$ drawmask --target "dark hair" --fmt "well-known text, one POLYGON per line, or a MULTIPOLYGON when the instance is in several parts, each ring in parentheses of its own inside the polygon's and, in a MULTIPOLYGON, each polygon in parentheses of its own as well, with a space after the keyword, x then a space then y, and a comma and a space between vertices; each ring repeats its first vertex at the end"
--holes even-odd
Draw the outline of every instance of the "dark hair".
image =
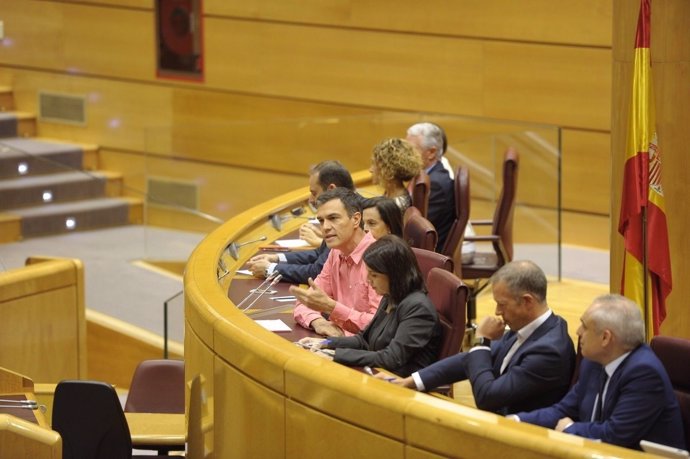
POLYGON ((326 160, 314 165, 310 170, 310 175, 314 174, 318 174, 318 182, 322 189, 325 190, 333 183, 336 187, 342 187, 354 191, 355 189, 352 177, 348 170, 338 161, 332 160, 326 160))
POLYGON ((393 199, 381 196, 376 197, 363 199, 362 206, 361 206, 363 210, 369 208, 376 207, 382 220, 388 227, 391 233, 402 238, 403 222, 402 212, 400 208, 393 199))
POLYGON ((343 204, 349 217, 351 217, 357 212, 361 213, 362 208, 361 203, 362 199, 360 195, 351 190, 341 187, 336 188, 324 191, 316 200, 316 207, 318 208, 327 202, 338 198, 343 204))
POLYGON ((398 304, 411 293, 418 290, 426 291, 425 284, 415 255, 407 243, 400 237, 393 235, 387 235, 373 242, 365 251, 362 258, 369 269, 375 272, 387 275, 389 279, 389 296, 393 304, 398 304))

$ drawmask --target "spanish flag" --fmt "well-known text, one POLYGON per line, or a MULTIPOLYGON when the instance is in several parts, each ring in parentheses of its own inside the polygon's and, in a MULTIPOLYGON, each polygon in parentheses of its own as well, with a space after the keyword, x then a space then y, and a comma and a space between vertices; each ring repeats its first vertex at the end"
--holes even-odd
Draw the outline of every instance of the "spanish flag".
POLYGON ((665 301, 672 288, 672 280, 664 197, 661 182, 661 152, 658 143, 652 82, 650 50, 650 0, 641 0, 636 36, 631 106, 624 173, 619 230, 625 240, 625 251, 621 293, 641 306, 646 325, 648 338, 659 333, 659 326, 666 316, 665 301))

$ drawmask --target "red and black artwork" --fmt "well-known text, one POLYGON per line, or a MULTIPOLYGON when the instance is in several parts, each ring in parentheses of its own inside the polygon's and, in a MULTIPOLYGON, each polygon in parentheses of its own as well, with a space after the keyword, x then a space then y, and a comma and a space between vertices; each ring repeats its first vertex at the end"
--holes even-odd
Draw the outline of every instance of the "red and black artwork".
POLYGON ((201 0, 156 0, 157 35, 158 53, 158 76, 163 77, 203 80, 203 59, 201 11, 201 0))

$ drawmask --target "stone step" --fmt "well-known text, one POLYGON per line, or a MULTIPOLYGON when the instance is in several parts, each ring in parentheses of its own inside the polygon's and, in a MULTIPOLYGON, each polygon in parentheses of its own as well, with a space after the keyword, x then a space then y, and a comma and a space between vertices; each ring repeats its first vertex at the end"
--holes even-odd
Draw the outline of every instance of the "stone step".
POLYGON ((57 234, 137 223, 141 223, 141 218, 143 203, 139 200, 128 198, 101 198, 65 203, 50 204, 42 206, 14 209, 4 214, 8 220, 12 216, 19 218, 21 235, 22 238, 38 237, 50 234, 57 234))
POLYGON ((0 178, 12 178, 56 173, 83 169, 83 149, 77 144, 63 143, 38 139, 18 138, 10 138, 0 139, 0 178))
POLYGON ((122 178, 120 174, 99 171, 93 172, 74 171, 47 175, 0 180, 0 211, 16 208, 35 206, 41 206, 51 203, 65 202, 95 198, 120 196, 122 189, 122 178))

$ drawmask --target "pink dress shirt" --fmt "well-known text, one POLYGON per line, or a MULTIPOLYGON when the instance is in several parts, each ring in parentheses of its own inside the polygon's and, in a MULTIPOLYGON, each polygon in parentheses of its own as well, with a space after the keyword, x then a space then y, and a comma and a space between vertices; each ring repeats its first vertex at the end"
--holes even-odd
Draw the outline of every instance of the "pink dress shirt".
MULTIPOLYGON (((375 240, 371 234, 367 233, 350 255, 344 255, 339 249, 332 249, 321 272, 314 281, 328 296, 336 301, 336 306, 330 315, 329 320, 343 329, 348 336, 357 333, 366 327, 373 317, 382 297, 376 293, 367 282, 367 270, 363 258, 363 253, 375 240)), ((310 323, 317 318, 322 318, 322 314, 298 302, 293 312, 296 322, 306 328, 310 328, 310 323)))

